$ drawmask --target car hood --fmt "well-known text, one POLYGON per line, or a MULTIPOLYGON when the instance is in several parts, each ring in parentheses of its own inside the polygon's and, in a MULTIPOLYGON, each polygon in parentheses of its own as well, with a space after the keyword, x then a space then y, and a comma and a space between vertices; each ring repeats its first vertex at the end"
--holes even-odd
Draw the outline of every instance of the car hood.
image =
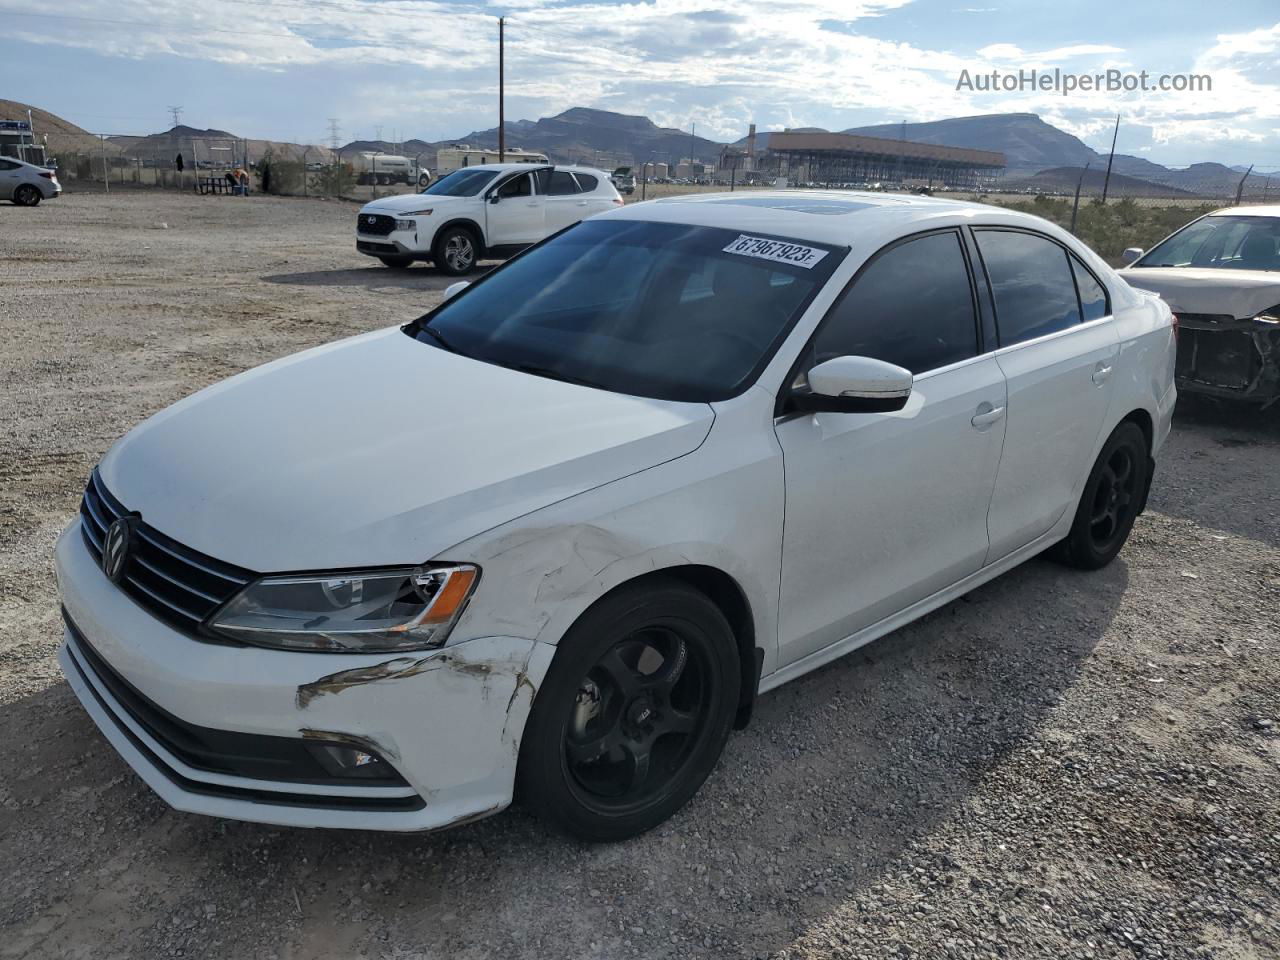
POLYGON ((403 214, 414 210, 431 209, 458 204, 461 201, 476 200, 476 197, 458 197, 439 195, 426 195, 417 193, 385 197, 371 202, 361 208, 361 213, 403 214))
POLYGON ((539 508, 689 453, 704 441, 715 415, 708 405, 631 397, 530 375, 451 354, 391 328, 311 350, 251 370, 196 393, 138 425, 112 448, 99 468, 107 489, 158 531, 211 556, 262 573, 422 563, 463 540, 539 508))
POLYGON ((1174 312, 1230 315, 1236 319, 1248 319, 1280 303, 1280 272, 1247 270, 1203 268, 1153 268, 1122 269, 1119 273, 1131 286, 1160 294, 1174 312))

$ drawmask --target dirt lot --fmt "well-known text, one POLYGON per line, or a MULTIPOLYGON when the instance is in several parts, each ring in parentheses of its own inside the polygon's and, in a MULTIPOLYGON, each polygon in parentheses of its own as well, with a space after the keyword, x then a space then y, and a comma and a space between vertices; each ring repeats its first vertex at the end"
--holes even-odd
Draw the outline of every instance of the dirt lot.
POLYGON ((1280 410, 1245 414, 1183 404, 1146 513, 1117 563, 1088 576, 1036 560, 910 627, 762 699, 751 728, 732 737, 723 763, 691 806, 662 829, 623 845, 587 848, 552 836, 521 810, 442 835, 409 837, 280 829, 172 813, 115 757, 60 678, 54 655, 60 628, 49 554, 93 464, 127 427, 189 392, 243 368, 325 340, 406 320, 433 303, 446 283, 427 267, 393 273, 353 253, 350 205, 317 201, 75 194, 31 210, 0 207, 0 957, 446 958, 693 957, 1212 957, 1236 960, 1280 955, 1280 410))

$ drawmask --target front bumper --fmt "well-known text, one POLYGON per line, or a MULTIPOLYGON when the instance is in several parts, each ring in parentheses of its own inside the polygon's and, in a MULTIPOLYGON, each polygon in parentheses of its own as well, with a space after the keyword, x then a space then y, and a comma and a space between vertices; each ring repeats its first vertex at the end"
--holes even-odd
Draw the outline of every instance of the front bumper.
POLYGON ((108 740, 151 788, 177 810, 280 825, 407 831, 437 829, 495 813, 511 802, 519 742, 532 700, 550 662, 552 647, 531 640, 503 637, 480 638, 441 649, 393 656, 301 653, 199 642, 159 621, 108 580, 85 547, 77 519, 57 541, 56 568, 68 625, 59 657, 71 687, 108 740), (401 775, 402 785, 307 783, 232 775, 187 763, 116 694, 121 683, 167 714, 197 728, 263 736, 348 742, 374 750, 401 775))
POLYGON ((394 230, 390 233, 383 235, 356 234, 356 248, 358 252, 374 257, 385 256, 409 257, 415 259, 430 259, 429 243, 420 242, 419 232, 415 230, 394 230))
POLYGON ((1223 398, 1267 402, 1280 398, 1280 325, 1257 319, 1235 319, 1229 316, 1203 315, 1179 313, 1179 339, 1175 372, 1179 391, 1223 398))

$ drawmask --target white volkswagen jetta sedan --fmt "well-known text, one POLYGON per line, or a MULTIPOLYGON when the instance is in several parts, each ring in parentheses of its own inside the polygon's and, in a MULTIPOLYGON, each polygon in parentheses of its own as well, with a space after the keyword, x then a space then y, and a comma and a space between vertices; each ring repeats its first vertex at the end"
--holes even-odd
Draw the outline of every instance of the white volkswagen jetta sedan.
POLYGON ((924 198, 839 194, 739 193, 659 200, 607 213, 567 230, 497 269, 414 322, 289 356, 201 391, 135 427, 105 455, 55 553, 67 628, 60 660, 72 686, 109 741, 158 793, 180 810, 282 824, 397 830, 433 829, 493 814, 520 796, 540 815, 579 838, 627 838, 668 818, 697 791, 756 697, 932 610, 1047 548, 1076 567, 1097 568, 1115 558, 1145 502, 1154 459, 1171 426, 1174 342, 1168 306, 1125 285, 1093 252, 1044 220, 999 209, 924 198))
POLYGON ((415 261, 430 260, 441 273, 457 276, 469 273, 482 258, 506 258, 585 218, 624 204, 606 173, 591 168, 510 163, 481 165, 455 170, 419 193, 385 197, 363 206, 357 217, 357 250, 393 268, 407 268, 415 261))

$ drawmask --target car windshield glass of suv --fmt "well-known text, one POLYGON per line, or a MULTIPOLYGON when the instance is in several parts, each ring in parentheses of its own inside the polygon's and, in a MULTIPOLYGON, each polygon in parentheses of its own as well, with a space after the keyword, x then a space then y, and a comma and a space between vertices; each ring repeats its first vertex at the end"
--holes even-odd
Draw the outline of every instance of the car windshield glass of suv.
POLYGON ((1267 217, 1223 215, 1206 217, 1187 226, 1167 239, 1136 262, 1135 267, 1183 267, 1267 270, 1280 270, 1280 218, 1267 217))
POLYGON ((431 185, 421 192, 428 195, 465 197, 477 195, 496 175, 493 170, 473 170, 461 169, 450 173, 431 184, 431 185))
POLYGON ((621 393, 662 399, 705 402, 730 398, 748 387, 813 296, 821 288, 847 249, 699 226, 626 220, 586 221, 522 255, 405 330, 419 340, 490 363, 621 393))

